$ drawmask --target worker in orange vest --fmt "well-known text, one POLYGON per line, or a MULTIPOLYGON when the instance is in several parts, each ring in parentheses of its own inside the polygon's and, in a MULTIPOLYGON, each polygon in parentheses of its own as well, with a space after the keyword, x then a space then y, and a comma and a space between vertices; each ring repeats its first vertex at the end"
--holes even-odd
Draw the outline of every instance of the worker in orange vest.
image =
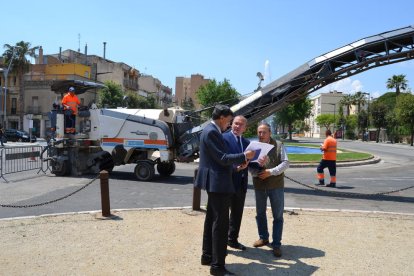
POLYGON ((328 168, 330 175, 330 184, 326 185, 326 187, 336 187, 336 167, 337 145, 337 141, 332 135, 331 131, 329 129, 325 131, 326 138, 320 148, 323 153, 322 159, 317 169, 317 177, 319 181, 318 185, 325 185, 324 178, 324 168, 328 168))
POLYGON ((67 94, 63 97, 62 102, 63 108, 64 106, 65 122, 65 133, 73 133, 73 135, 76 131, 76 116, 78 112, 78 107, 80 104, 80 102, 78 98, 75 93, 75 89, 74 87, 70 87, 67 94))

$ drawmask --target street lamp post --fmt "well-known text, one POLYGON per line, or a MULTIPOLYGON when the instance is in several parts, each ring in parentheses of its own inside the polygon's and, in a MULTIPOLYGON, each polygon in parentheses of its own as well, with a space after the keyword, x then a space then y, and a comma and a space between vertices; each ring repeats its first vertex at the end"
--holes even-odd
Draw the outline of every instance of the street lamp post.
POLYGON ((334 107, 334 122, 333 129, 333 133, 335 133, 335 129, 336 119, 336 104, 335 103, 331 103, 328 105, 333 105, 334 107))

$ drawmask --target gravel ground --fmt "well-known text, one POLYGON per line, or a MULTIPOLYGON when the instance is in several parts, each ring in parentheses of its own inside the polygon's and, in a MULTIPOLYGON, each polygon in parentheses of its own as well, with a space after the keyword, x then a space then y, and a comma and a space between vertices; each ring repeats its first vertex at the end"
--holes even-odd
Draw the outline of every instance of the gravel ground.
MULTIPOLYGON (((200 265, 202 227, 205 213, 182 209, 158 210, 157 209, 113 211, 113 219, 102 219, 98 213, 67 214, 18 219, 0 219, 1 236, 0 275, 209 275, 209 267, 200 265)), ((282 251, 282 258, 274 258, 269 248, 253 248, 252 244, 257 238, 254 209, 246 209, 244 216, 239 241, 249 247, 245 252, 230 249, 226 260, 228 269, 238 275, 409 275, 413 275, 414 267, 414 215, 329 211, 291 210, 286 212, 282 251)))

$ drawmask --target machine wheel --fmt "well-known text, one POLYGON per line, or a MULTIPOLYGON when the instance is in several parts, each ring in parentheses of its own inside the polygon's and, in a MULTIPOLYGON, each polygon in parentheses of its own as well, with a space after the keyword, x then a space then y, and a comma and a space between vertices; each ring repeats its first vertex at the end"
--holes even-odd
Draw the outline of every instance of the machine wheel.
POLYGON ((102 159, 100 163, 99 168, 101 171, 104 170, 109 171, 107 172, 112 172, 112 171, 114 167, 114 162, 112 157, 109 153, 105 153, 102 157, 102 159))
POLYGON ((17 142, 18 141, 19 142, 23 142, 23 139, 22 138, 18 138, 17 142))
POLYGON ((153 178, 155 174, 155 170, 153 164, 143 161, 145 162, 138 162, 136 166, 134 171, 136 176, 138 180, 143 181, 149 181, 153 178))
POLYGON ((70 168, 68 164, 68 161, 62 161, 64 162, 60 165, 62 166, 53 166, 52 164, 52 173, 53 173, 57 176, 65 176, 69 174, 70 172, 70 168))
POLYGON ((162 162, 157 164, 157 169, 158 173, 162 176, 169 176, 173 173, 174 173, 176 166, 175 168, 175 164, 172 160, 171 162, 162 162))

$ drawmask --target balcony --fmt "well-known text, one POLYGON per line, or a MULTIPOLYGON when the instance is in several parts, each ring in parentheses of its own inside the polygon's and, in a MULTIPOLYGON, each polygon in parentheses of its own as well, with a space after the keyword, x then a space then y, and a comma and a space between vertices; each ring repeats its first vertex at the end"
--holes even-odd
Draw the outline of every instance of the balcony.
POLYGON ((132 81, 130 80, 124 79, 123 84, 125 88, 137 91, 138 89, 138 83, 136 81, 132 81))
POLYGON ((26 112, 24 113, 28 114, 32 114, 37 115, 42 114, 42 110, 41 106, 27 106, 26 108, 26 112))

